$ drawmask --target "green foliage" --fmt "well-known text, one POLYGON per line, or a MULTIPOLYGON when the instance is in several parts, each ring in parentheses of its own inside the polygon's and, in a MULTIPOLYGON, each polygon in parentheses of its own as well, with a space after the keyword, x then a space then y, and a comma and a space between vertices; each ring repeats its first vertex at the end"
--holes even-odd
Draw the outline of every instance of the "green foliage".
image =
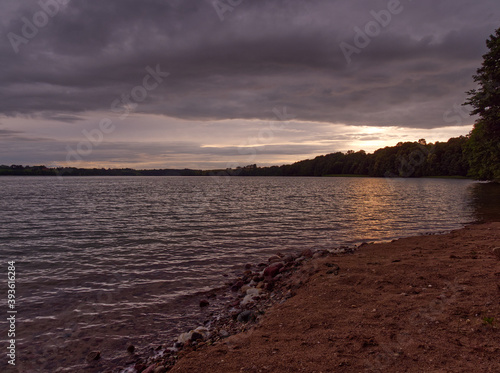
POLYGON ((470 136, 467 146, 465 150, 469 160, 470 167, 469 172, 470 176, 484 180, 500 180, 500 29, 496 29, 495 35, 491 35, 486 44, 489 50, 483 57, 483 62, 481 67, 477 70, 477 74, 473 76, 474 80, 479 85, 478 89, 474 89, 467 92, 470 98, 464 103, 473 106, 472 115, 478 114, 479 118, 476 122, 470 136))
POLYGON ((493 326, 494 324, 494 317, 483 317, 483 324, 493 326))

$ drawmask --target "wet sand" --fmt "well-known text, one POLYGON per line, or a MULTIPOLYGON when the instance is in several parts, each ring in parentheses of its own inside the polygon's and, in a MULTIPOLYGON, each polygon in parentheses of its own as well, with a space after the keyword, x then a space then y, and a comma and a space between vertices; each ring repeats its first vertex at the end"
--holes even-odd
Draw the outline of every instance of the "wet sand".
POLYGON ((493 249, 500 246, 500 221, 482 224, 475 224, 448 234, 404 238, 388 243, 363 245, 354 254, 332 255, 307 261, 294 275, 296 283, 302 284, 294 292, 294 296, 268 310, 255 327, 217 342, 210 346, 186 348, 179 353, 179 360, 170 372, 405 372, 500 372, 500 258, 493 253, 493 249))

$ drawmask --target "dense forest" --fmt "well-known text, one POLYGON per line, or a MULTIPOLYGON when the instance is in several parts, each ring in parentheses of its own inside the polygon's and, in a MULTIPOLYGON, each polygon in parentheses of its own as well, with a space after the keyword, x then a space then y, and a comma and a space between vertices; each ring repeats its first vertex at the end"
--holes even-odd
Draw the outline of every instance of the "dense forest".
POLYGON ((221 175, 244 176, 318 176, 341 175, 358 175, 384 177, 467 176, 469 169, 464 150, 467 141, 466 137, 451 138, 448 142, 438 142, 428 145, 424 139, 414 142, 399 143, 395 146, 377 150, 373 153, 368 154, 362 150, 357 152, 350 151, 346 153, 338 152, 317 157, 311 160, 301 161, 288 165, 265 167, 258 167, 254 165, 233 169, 203 171, 186 169, 182 170, 168 169, 156 170, 113 169, 55 168, 49 168, 42 166, 0 165, 0 175, 77 176, 199 176, 221 175))

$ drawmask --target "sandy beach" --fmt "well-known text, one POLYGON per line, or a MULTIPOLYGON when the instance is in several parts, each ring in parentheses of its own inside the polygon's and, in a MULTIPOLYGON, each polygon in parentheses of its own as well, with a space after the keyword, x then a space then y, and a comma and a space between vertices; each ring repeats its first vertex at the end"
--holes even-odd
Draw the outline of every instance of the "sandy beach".
MULTIPOLYGON (((388 243, 363 245, 352 254, 331 255, 307 261, 293 276, 298 285, 290 299, 269 309, 255 326, 246 331, 221 340, 210 346, 184 348, 179 354, 179 360, 171 372, 359 372, 363 371, 418 372, 500 372, 500 336, 499 332, 500 308, 500 255, 493 250, 500 245, 500 221, 471 225, 447 234, 404 238, 388 243)), ((163 370, 160 365, 148 368, 151 372, 163 370)))

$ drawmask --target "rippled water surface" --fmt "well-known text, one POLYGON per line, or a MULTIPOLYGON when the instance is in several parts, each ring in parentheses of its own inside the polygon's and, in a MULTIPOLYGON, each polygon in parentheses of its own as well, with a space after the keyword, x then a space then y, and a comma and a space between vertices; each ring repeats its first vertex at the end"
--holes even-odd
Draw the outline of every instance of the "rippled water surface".
MULTIPOLYGON (((483 184, 465 180, 350 178, 270 178, 124 177, 72 178, 0 177, 0 252, 5 274, 8 260, 15 260, 17 272, 17 327, 18 371, 93 371, 85 366, 85 354, 95 348, 123 359, 127 344, 161 344, 201 316, 199 307, 193 307, 195 294, 223 284, 223 275, 246 263, 262 261, 276 251, 297 251, 306 248, 331 248, 368 241, 380 241, 411 235, 451 230, 480 218, 477 203, 487 205, 490 198, 483 195, 483 184)), ((498 198, 498 188, 490 192, 498 198)))

